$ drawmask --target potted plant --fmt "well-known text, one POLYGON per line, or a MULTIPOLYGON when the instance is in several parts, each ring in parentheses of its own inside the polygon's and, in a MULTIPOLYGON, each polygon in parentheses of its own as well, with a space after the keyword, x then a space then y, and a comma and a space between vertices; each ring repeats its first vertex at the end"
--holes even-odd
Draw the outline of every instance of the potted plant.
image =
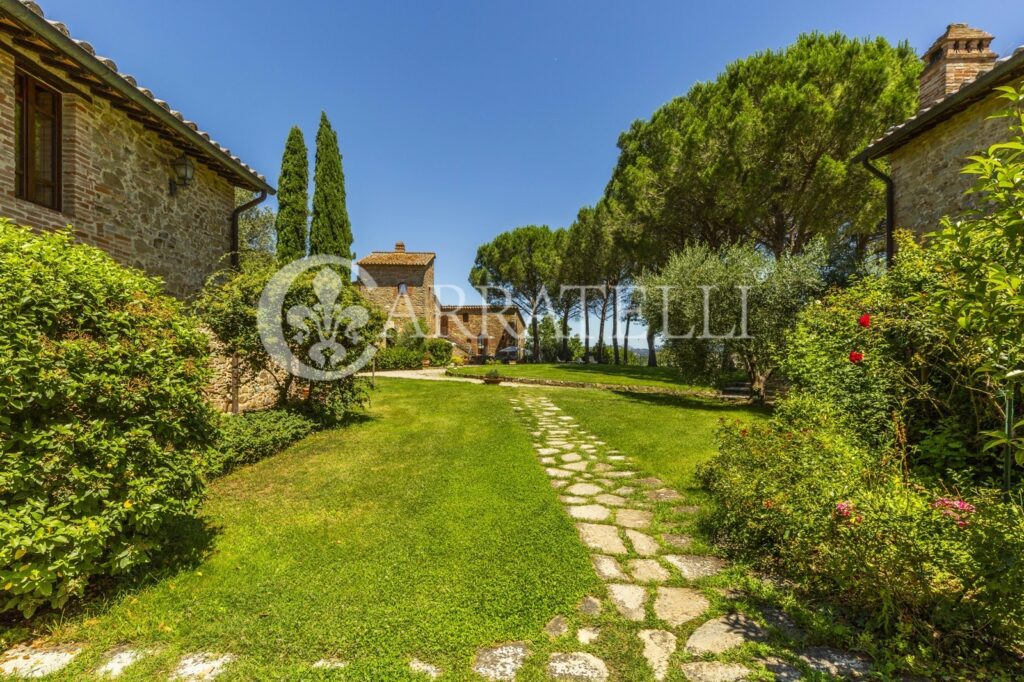
POLYGON ((496 385, 501 383, 502 379, 499 373, 496 369, 491 369, 484 375, 483 380, 484 384, 496 385))
POLYGON ((422 358, 422 368, 426 369, 430 367, 431 363, 429 354, 425 354, 422 358))

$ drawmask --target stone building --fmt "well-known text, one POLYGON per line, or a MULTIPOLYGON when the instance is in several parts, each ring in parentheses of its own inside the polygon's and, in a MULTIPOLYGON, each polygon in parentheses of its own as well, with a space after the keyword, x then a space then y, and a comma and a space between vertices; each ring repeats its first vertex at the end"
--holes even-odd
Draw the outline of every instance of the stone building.
POLYGON ((423 333, 430 337, 444 338, 452 342, 454 352, 464 357, 480 359, 494 356, 501 349, 512 347, 517 348, 516 356, 520 358, 525 337, 525 323, 520 313, 515 308, 504 311, 494 307, 441 305, 436 297, 434 271, 435 253, 407 251, 403 242, 398 241, 393 251, 372 253, 358 261, 359 266, 372 282, 359 279, 357 284, 368 299, 389 313, 389 326, 401 330, 407 322, 414 321, 423 325, 423 333))
POLYGON ((1019 84, 1024 78, 1024 46, 1001 60, 991 49, 992 35, 964 24, 952 24, 923 55, 925 66, 920 78, 919 111, 909 119, 893 127, 856 157, 887 182, 889 196, 887 226, 890 236, 893 228, 907 228, 922 233, 936 228, 943 216, 955 214, 968 207, 969 197, 963 196, 972 179, 959 173, 968 158, 1009 137, 1009 120, 991 117, 1008 106, 1008 101, 999 99, 996 87, 1019 84), (887 175, 871 163, 880 158, 888 158, 891 169, 887 175))
POLYGON ((77 239, 105 250, 118 261, 163 278, 170 293, 184 297, 194 293, 214 270, 225 265, 225 256, 237 250, 235 187, 258 193, 260 200, 274 191, 263 177, 130 76, 119 72, 113 60, 98 55, 88 42, 73 39, 65 24, 47 19, 35 1, 0 0, 0 216, 40 229, 72 228, 77 239))

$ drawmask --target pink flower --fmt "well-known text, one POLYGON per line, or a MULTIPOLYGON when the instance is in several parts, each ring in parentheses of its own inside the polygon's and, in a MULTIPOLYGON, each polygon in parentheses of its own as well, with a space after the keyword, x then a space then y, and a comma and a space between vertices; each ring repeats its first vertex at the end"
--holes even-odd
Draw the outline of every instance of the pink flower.
POLYGON ((858 324, 862 327, 866 328, 870 327, 871 322, 871 318, 870 314, 864 314, 858 318, 858 324))
POLYGON ((864 353, 857 351, 851 351, 849 355, 849 359, 851 363, 857 364, 863 361, 864 357, 864 353))
POLYGON ((835 512, 838 517, 845 518, 849 518, 853 512, 854 504, 850 501, 844 501, 836 504, 835 512))

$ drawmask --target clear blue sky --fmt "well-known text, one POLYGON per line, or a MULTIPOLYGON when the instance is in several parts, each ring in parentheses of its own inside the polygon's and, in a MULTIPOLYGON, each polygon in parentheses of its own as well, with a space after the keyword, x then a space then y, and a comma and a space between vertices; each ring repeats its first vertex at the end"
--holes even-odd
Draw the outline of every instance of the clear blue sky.
POLYGON ((430 0, 344 2, 327 0, 39 0, 49 18, 66 22, 75 37, 88 40, 105 55, 276 183, 283 144, 291 124, 301 125, 311 148, 320 111, 325 109, 339 134, 357 255, 389 248, 400 238, 410 250, 436 250, 438 282, 464 284, 478 245, 502 231, 523 224, 569 225, 579 207, 598 200, 614 163, 618 133, 697 81, 712 78, 730 61, 759 50, 786 46, 801 32, 816 30, 909 41, 920 53, 951 23, 966 22, 996 34, 995 50, 1003 55, 1024 42, 1024 6, 1017 2, 901 2, 869 0, 838 3, 817 1, 673 2, 430 0))

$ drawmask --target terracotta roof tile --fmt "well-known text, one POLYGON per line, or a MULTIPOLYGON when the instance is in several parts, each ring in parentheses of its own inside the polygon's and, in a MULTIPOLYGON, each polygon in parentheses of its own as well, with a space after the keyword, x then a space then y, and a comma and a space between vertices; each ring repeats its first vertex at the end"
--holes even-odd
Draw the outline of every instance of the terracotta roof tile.
MULTIPOLYGON (((139 86, 135 78, 129 75, 117 72, 117 64, 111 59, 101 56, 97 56, 94 47, 86 41, 73 38, 67 26, 61 22, 47 19, 40 5, 32 0, 13 0, 14 4, 20 4, 42 19, 46 20, 47 24, 65 38, 83 51, 92 59, 98 62, 118 76, 129 86, 137 90, 183 122, 200 135, 218 152, 229 157, 236 165, 234 171, 243 177, 249 176, 256 181, 258 186, 265 186, 269 191, 273 191, 264 176, 242 162, 236 157, 232 157, 230 151, 212 140, 208 134, 200 130, 195 123, 185 120, 183 115, 171 109, 170 105, 159 99, 147 88, 139 86)), ((0 0, 0 5, 6 5, 9 0, 0 0)))
POLYGON ((417 266, 424 266, 429 264, 435 259, 435 254, 431 252, 373 252, 358 261, 358 265, 372 265, 417 266))

